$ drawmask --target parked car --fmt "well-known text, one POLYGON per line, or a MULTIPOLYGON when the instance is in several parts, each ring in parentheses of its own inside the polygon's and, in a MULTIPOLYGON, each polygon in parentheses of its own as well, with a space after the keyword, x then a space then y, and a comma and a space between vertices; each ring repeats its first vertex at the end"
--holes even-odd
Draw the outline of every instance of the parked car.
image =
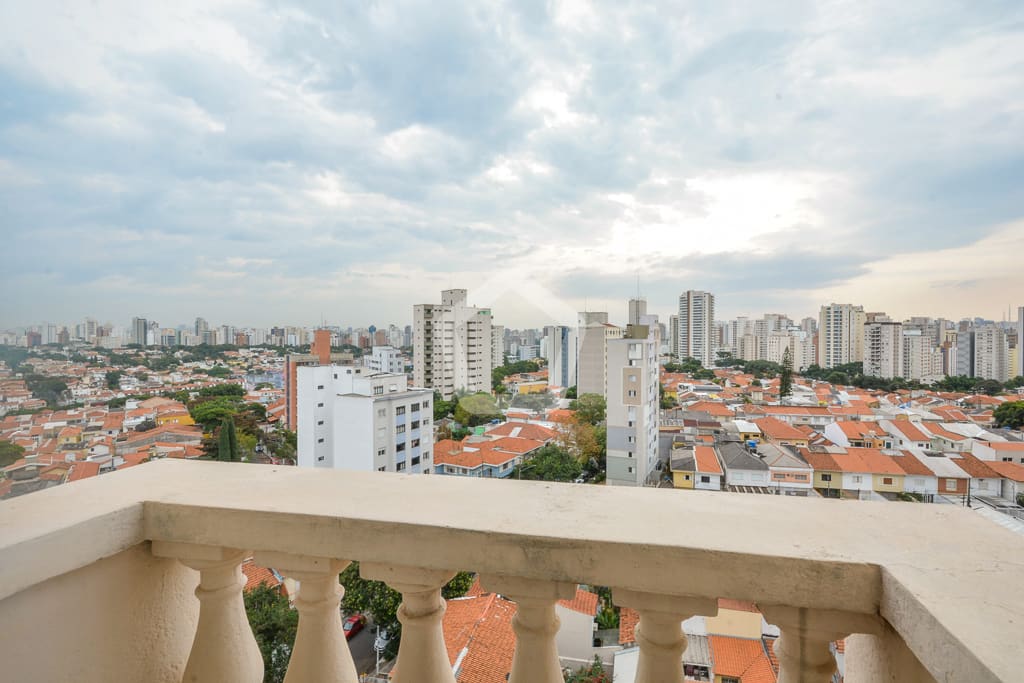
POLYGON ((357 614, 346 618, 343 623, 343 629, 347 641, 355 635, 362 630, 366 623, 366 616, 357 614))

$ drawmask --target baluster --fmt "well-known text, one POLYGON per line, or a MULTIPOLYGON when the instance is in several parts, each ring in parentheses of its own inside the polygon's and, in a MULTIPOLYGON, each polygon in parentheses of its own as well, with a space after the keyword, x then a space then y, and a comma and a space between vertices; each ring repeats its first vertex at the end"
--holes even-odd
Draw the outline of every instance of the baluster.
POLYGON ((555 604, 560 599, 568 599, 575 596, 576 584, 566 582, 542 581, 510 577, 482 576, 481 582, 484 587, 509 598, 517 603, 517 611, 512 623, 516 638, 516 643, 509 683, 562 683, 563 677, 558 656, 556 637, 560 626, 560 621, 555 610, 555 604))
POLYGON ((262 683, 264 672, 262 657, 247 619, 242 593, 246 581, 240 566, 248 554, 242 550, 204 545, 155 541, 151 544, 153 556, 176 559, 186 566, 199 571, 200 577, 195 593, 200 602, 199 620, 183 679, 186 683, 262 683))
POLYGON ((333 683, 357 683, 358 676, 344 633, 340 613, 340 603, 345 591, 339 583, 339 574, 350 562, 328 558, 268 552, 256 553, 255 560, 260 565, 274 568, 299 582, 299 590, 294 603, 299 614, 297 634, 284 683, 319 683, 327 680, 333 683))
POLYGON ((677 683, 683 681, 682 655, 685 651, 687 641, 682 629, 682 622, 695 615, 714 615, 717 611, 717 601, 712 599, 661 595, 622 589, 613 589, 613 599, 616 605, 633 608, 639 613, 640 619, 634 636, 640 650, 635 683, 677 683))
POLYGON ((445 645, 442 623, 446 603, 441 594, 441 589, 456 573, 446 570, 433 570, 407 566, 370 563, 361 563, 360 575, 366 579, 382 581, 401 593, 403 599, 398 611, 398 618, 402 625, 402 635, 393 683, 456 683, 445 645))
POLYGON ((876 616, 829 610, 816 610, 786 606, 770 605, 759 607, 766 620, 780 628, 780 636, 774 644, 774 651, 780 666, 778 683, 829 683, 836 670, 836 660, 830 648, 832 642, 845 637, 852 632, 867 633, 879 633, 880 625, 876 616))

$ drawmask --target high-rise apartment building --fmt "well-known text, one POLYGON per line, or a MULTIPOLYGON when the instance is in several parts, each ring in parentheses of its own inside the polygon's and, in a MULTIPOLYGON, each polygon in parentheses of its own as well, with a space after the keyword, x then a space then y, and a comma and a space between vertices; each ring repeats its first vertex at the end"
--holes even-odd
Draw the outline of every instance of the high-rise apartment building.
POLYGON ((1024 375, 1024 305, 1017 308, 1017 318, 1016 329, 1017 333, 1016 350, 1015 356, 1017 360, 1015 366, 1016 376, 1024 375))
POLYGON ((608 312, 580 312, 578 317, 577 338, 577 390, 579 395, 586 393, 605 395, 607 375, 607 350, 609 340, 622 338, 623 329, 608 322, 608 312))
POLYGON ((505 364, 505 329, 503 325, 496 325, 492 324, 491 348, 492 362, 492 368, 496 368, 505 364))
POLYGON ((401 374, 405 374, 405 366, 399 350, 393 346, 373 346, 371 353, 363 355, 363 365, 368 368, 371 372, 380 373, 401 374))
POLYGON ((132 319, 132 323, 130 339, 132 344, 138 344, 145 347, 147 344, 148 333, 149 327, 147 319, 137 317, 132 319))
POLYGON ((409 388, 405 374, 376 373, 359 365, 329 365, 301 366, 297 370, 298 462, 300 467, 327 468, 363 471, 426 473, 431 472, 433 443, 432 406, 433 393, 430 389, 409 388))
POLYGON ((633 325, 639 325, 642 317, 647 315, 647 303, 646 299, 640 298, 631 298, 628 303, 628 324, 633 325))
POLYGON ((420 304, 414 306, 414 385, 436 390, 448 401, 459 389, 471 392, 490 391, 493 362, 492 314, 490 309, 473 307, 467 305, 467 290, 463 289, 443 290, 441 304, 420 304))
POLYGON ((1004 382, 1008 380, 1009 366, 1007 334, 1004 329, 996 325, 986 325, 976 329, 974 337, 975 344, 974 353, 974 377, 1004 382))
POLYGON ((577 335, 576 328, 564 325, 545 327, 545 353, 549 375, 549 382, 550 386, 567 388, 577 385, 577 335))
POLYGON ((658 459, 659 402, 659 370, 658 357, 660 342, 656 324, 651 316, 644 316, 644 324, 627 326, 624 335, 618 339, 609 340, 607 346, 607 475, 606 484, 614 486, 643 486, 655 470, 658 459))
POLYGON ((714 297, 710 292, 689 290, 679 296, 677 355, 681 359, 689 357, 697 359, 705 367, 713 367, 715 359, 715 350, 713 346, 714 328, 714 297))
POLYGON ((669 318, 667 342, 668 346, 668 353, 675 354, 677 350, 678 337, 679 331, 679 318, 677 314, 672 314, 669 318))
POLYGON ((889 379, 897 377, 904 377, 904 350, 903 327, 902 323, 891 321, 876 321, 865 323, 863 347, 864 351, 863 366, 863 373, 867 376, 889 379))
POLYGON ((934 344, 934 337, 931 330, 924 330, 914 327, 908 328, 904 323, 903 338, 903 367, 900 376, 908 380, 931 382, 940 380, 944 374, 944 361, 942 349, 934 344))
POLYGON ((863 361, 865 311, 863 307, 849 304, 833 304, 821 307, 818 328, 818 342, 819 364, 824 368, 831 368, 850 363, 863 361))

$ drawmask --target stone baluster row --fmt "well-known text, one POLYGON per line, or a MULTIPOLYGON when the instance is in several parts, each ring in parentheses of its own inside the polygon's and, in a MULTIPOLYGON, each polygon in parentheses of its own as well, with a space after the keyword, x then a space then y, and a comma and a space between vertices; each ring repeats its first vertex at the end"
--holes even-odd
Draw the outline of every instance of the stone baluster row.
MULTIPOLYGON (((242 593, 246 581, 240 566, 248 554, 243 550, 182 543, 153 542, 153 555, 176 559, 199 572, 199 584, 195 592, 200 604, 198 625, 182 681, 190 683, 260 683, 264 677, 262 658, 248 623, 242 593)), ((256 553, 256 563, 274 567, 301 585, 295 602, 299 615, 298 631, 285 683, 358 683, 357 673, 344 635, 339 608, 344 592, 337 579, 349 561, 272 552, 256 553)), ((446 604, 440 591, 456 572, 365 562, 359 571, 364 578, 385 582, 403 595, 397 617, 402 625, 402 637, 393 679, 395 683, 456 683, 441 629, 446 604)), ((575 595, 576 584, 487 575, 480 578, 484 587, 518 603, 512 625, 517 639, 509 683, 560 683, 563 679, 555 640, 560 625, 554 605, 575 595)), ((885 626, 876 616, 775 605, 761 605, 766 620, 778 626, 781 634, 774 647, 780 668, 778 683, 829 683, 837 667, 829 644, 852 633, 879 635, 885 626)), ((635 683, 661 683, 683 681, 682 659, 687 643, 681 622, 696 615, 710 616, 717 613, 717 600, 663 595, 618 588, 613 593, 615 604, 636 610, 641 616, 634 635, 640 651, 635 683)))

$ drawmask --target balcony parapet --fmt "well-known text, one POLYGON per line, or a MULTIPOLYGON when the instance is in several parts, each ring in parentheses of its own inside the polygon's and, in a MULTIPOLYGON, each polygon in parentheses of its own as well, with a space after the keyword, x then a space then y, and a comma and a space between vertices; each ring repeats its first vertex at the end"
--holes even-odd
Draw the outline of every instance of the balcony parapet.
MULTIPOLYGON (((439 588, 448 572, 470 570, 529 604, 517 626, 539 656, 530 662, 543 668, 551 662, 550 604, 564 586, 582 583, 612 587, 615 600, 640 611, 641 660, 651 681, 674 666, 664 654, 686 646, 672 620, 704 612, 719 597, 755 602, 783 634, 777 649, 784 681, 826 680, 828 642, 838 635, 856 634, 847 647, 848 682, 886 680, 989 681, 1019 681, 1024 637, 1024 545, 1018 537, 963 508, 530 482, 326 471, 259 465, 165 460, 0 503, 0 631, 22 617, 46 581, 65 580, 107 559, 144 548, 158 562, 183 562, 199 571, 177 575, 165 563, 157 566, 179 582, 207 575, 225 592, 237 558, 228 548, 267 558, 314 588, 305 609, 299 593, 300 629, 292 667, 331 667, 342 681, 351 677, 350 657, 316 634, 336 626, 324 609, 340 597, 318 580, 351 560, 404 593, 404 615, 418 625, 406 632, 399 655, 399 672, 438 668, 423 681, 450 680, 439 672, 439 588), (322 626, 302 631, 304 619, 322 626)), ((208 615, 192 600, 158 614, 171 632, 189 631, 188 642, 205 623, 235 623, 238 615, 223 604, 208 615)), ((187 651, 161 680, 179 680, 189 659, 187 651)), ((0 644, 4 662, 17 658, 16 637, 0 644)), ((251 659, 248 638, 241 638, 236 656, 251 659)), ((294 680, 315 680, 315 673, 305 673, 294 680)), ((524 673, 529 660, 516 657, 524 673)))

